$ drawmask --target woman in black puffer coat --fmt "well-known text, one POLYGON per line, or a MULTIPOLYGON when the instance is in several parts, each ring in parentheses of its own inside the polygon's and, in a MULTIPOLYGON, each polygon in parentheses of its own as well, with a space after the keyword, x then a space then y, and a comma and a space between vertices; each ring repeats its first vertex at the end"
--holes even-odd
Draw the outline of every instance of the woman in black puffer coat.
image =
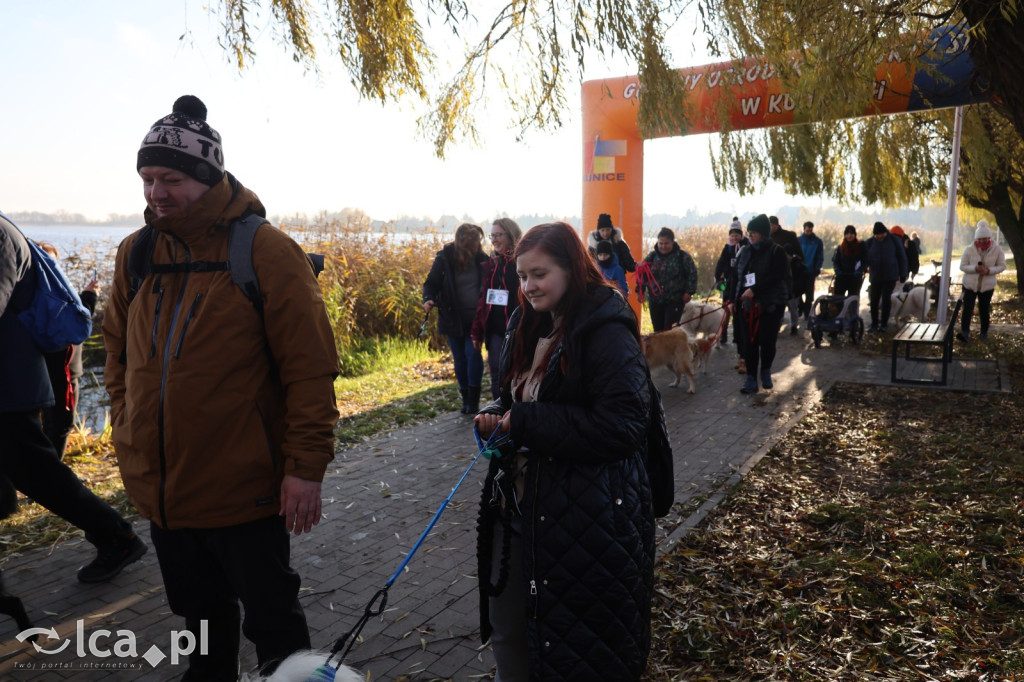
POLYGON ((502 395, 475 419, 482 435, 501 429, 514 443, 491 461, 480 510, 478 547, 482 638, 491 641, 500 682, 538 680, 637 681, 645 671, 650 643, 650 602, 653 588, 654 524, 650 489, 643 463, 650 404, 646 363, 640 348, 636 318, 616 291, 604 282, 574 230, 563 222, 536 226, 523 237, 515 252, 524 302, 511 318, 501 356, 502 395))

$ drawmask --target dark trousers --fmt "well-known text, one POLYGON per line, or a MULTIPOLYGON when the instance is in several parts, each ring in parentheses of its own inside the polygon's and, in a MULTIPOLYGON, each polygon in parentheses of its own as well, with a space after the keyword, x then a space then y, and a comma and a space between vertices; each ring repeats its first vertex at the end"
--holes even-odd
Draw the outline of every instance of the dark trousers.
POLYGON ((863 284, 863 276, 859 275, 836 275, 834 283, 834 294, 840 296, 846 297, 851 296, 860 296, 860 292, 863 284))
POLYGON ((896 283, 895 279, 884 281, 871 281, 869 285, 869 301, 871 321, 872 326, 887 325, 888 323, 891 311, 891 296, 896 283))
POLYGON ((756 377, 759 366, 762 372, 770 372, 776 354, 777 342, 781 321, 785 311, 783 306, 777 305, 768 310, 761 307, 759 315, 755 316, 753 320, 748 320, 748 313, 741 308, 740 314, 742 318, 741 332, 744 336, 742 346, 745 365, 748 376, 756 377))
POLYGON ((98 546, 107 546, 131 535, 131 525, 106 503, 91 492, 61 459, 42 429, 38 411, 0 413, 0 474, 6 476, 16 489, 53 513, 85 531, 86 539, 98 546))
POLYGON ((809 316, 814 299, 816 278, 808 274, 802 283, 800 289, 797 293, 800 300, 799 309, 799 313, 806 317, 809 316))
POLYGON ((53 384, 54 393, 57 398, 55 406, 42 409, 42 424, 44 432, 53 445, 59 457, 63 458, 66 448, 67 439, 74 423, 75 412, 73 406, 69 409, 64 399, 65 392, 70 388, 73 396, 72 406, 77 405, 79 393, 79 382, 78 378, 73 378, 69 385, 66 381, 63 385, 53 384))
POLYGON ((674 324, 680 323, 685 305, 682 303, 673 303, 669 304, 661 303, 652 299, 648 299, 648 306, 653 328, 655 332, 657 332, 671 328, 674 324))
POLYGON ((488 354, 487 360, 490 374, 492 399, 498 399, 500 392, 500 355, 504 341, 504 332, 488 334, 485 343, 488 354))
POLYGON ((300 578, 289 566, 290 548, 283 516, 270 517, 225 528, 165 530, 151 523, 152 542, 156 550, 171 612, 185 618, 186 627, 197 637, 197 648, 189 657, 189 670, 184 680, 236 680, 238 673, 239 628, 255 646, 259 665, 273 664, 298 650, 311 648, 307 625, 298 597, 300 578), (202 619, 208 622, 208 655, 200 655, 198 642, 202 619), (240 617, 239 600, 244 608, 244 622, 240 617))
POLYGON ((980 334, 987 334, 990 322, 991 302, 994 292, 994 290, 979 293, 964 287, 963 292, 963 307, 961 319, 961 331, 965 336, 969 334, 971 321, 975 304, 977 300, 980 323, 980 334))

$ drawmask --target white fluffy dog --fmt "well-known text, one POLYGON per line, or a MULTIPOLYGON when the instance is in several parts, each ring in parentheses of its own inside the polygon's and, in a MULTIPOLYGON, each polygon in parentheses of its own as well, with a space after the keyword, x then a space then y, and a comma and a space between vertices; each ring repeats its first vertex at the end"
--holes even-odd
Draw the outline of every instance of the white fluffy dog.
POLYGON ((685 305, 683 313, 680 319, 679 326, 683 328, 691 338, 697 338, 698 334, 702 334, 706 337, 716 336, 716 340, 726 315, 725 309, 721 306, 691 300, 685 305))
MULTIPOLYGON (((329 658, 328 654, 311 651, 300 651, 290 656, 280 663, 276 670, 271 675, 249 674, 242 674, 242 682, 330 682, 330 675, 318 670, 329 658)), ((364 677, 347 666, 340 666, 333 678, 334 682, 364 682, 364 677)))
POLYGON ((902 318, 916 318, 921 322, 925 322, 929 313, 933 296, 933 288, 937 289, 937 282, 930 281, 925 285, 918 285, 910 287, 906 285, 897 288, 892 295, 891 302, 891 318, 897 322, 902 318))

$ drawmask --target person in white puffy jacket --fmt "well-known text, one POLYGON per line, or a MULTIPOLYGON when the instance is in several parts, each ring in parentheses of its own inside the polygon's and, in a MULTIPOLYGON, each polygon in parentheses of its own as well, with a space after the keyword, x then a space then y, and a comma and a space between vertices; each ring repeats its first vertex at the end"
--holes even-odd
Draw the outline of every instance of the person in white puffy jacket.
POLYGON ((963 273, 963 304, 961 320, 961 330, 956 337, 963 342, 968 342, 975 301, 977 300, 980 320, 980 340, 986 340, 990 320, 991 302, 998 275, 1006 269, 1004 251, 993 241, 991 231, 986 220, 980 220, 977 225, 974 243, 966 248, 961 258, 960 269, 963 273))

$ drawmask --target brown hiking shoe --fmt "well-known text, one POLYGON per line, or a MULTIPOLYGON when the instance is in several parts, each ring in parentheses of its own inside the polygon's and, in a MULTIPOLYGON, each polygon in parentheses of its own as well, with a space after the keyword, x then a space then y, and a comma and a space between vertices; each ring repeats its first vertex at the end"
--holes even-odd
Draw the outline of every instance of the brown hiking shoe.
POLYGON ((740 374, 746 374, 746 370, 745 361, 741 358, 736 365, 737 372, 740 374))

